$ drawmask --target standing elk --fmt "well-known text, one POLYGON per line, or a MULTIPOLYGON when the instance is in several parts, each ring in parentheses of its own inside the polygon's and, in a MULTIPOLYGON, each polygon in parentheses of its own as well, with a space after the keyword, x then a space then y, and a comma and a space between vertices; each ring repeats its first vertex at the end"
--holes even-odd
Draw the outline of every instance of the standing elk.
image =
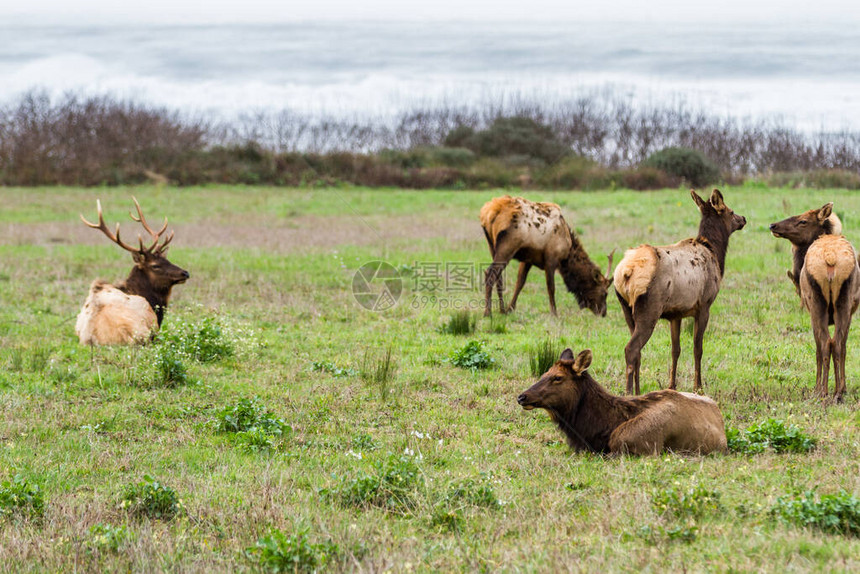
POLYGON ((680 353, 680 338, 681 320, 686 317, 694 317, 694 342, 695 390, 702 390, 701 361, 703 349, 703 338, 709 319, 709 309, 718 294, 725 267, 725 261, 730 234, 745 227, 746 219, 734 213, 724 202, 721 192, 715 189, 707 203, 692 189, 691 194, 701 213, 698 235, 669 246, 642 245, 627 252, 614 271, 615 289, 632 337, 625 348, 626 372, 626 390, 628 394, 640 392, 639 378, 641 359, 641 350, 650 338, 659 319, 667 319, 670 324, 672 347, 672 364, 669 388, 675 390, 677 363, 680 353))
POLYGON ((575 295, 580 308, 588 307, 596 316, 606 316, 606 293, 611 284, 612 254, 610 254, 607 276, 590 260, 585 250, 562 216, 560 207, 553 203, 535 203, 520 197, 513 197, 506 195, 487 202, 480 211, 480 220, 493 260, 485 275, 485 317, 491 314, 493 285, 497 287, 500 313, 515 310, 517 300, 532 266, 544 269, 551 313, 556 316, 554 273, 559 270, 569 291, 575 295), (507 311, 503 299, 503 283, 502 272, 512 258, 520 262, 515 290, 507 311))
POLYGON ((722 416, 718 406, 712 399, 699 395, 671 390, 659 390, 635 397, 621 397, 609 394, 587 371, 593 357, 590 350, 584 350, 575 359, 571 349, 566 349, 555 364, 531 387, 519 396, 517 401, 525 409, 544 408, 567 438, 569 446, 578 451, 645 455, 657 454, 666 449, 674 451, 699 453, 726 452, 727 444, 722 416))
POLYGON ((793 257, 793 269, 787 273, 800 297, 803 306, 809 311, 816 345, 816 392, 823 397, 827 397, 830 362, 832 358, 835 380, 834 398, 838 403, 846 390, 845 367, 847 338, 852 318, 860 303, 860 268, 853 246, 841 233, 842 227, 840 220, 832 210, 832 201, 816 210, 811 210, 770 225, 770 230, 775 237, 788 239, 792 243, 793 257), (834 335, 830 336, 830 325, 834 325, 834 335))
POLYGON ((145 247, 143 238, 139 235, 139 248, 125 244, 120 238, 120 224, 117 223, 115 233, 111 233, 104 221, 101 204, 97 199, 98 224, 90 223, 81 214, 81 219, 87 226, 98 229, 119 246, 131 253, 135 264, 126 280, 114 285, 98 279, 93 282, 84 305, 78 316, 75 329, 81 344, 96 345, 133 344, 146 343, 161 325, 173 286, 185 282, 189 277, 189 273, 168 261, 164 255, 173 236, 173 231, 160 243, 161 237, 167 227, 167 217, 161 230, 155 231, 149 226, 137 201, 133 198, 138 216, 129 213, 132 219, 140 223, 153 239, 152 245, 145 247))

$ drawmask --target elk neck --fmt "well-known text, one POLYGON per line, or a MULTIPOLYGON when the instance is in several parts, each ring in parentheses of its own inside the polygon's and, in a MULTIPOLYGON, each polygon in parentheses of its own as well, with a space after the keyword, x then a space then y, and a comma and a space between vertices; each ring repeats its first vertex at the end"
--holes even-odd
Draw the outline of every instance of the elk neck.
POLYGON ((600 269, 592 262, 576 235, 570 232, 571 246, 567 258, 560 262, 559 270, 569 292, 573 293, 581 307, 599 299, 601 295, 598 291, 600 286, 594 281, 595 273, 602 277, 600 269))
POLYGON ((156 289, 152 283, 144 270, 137 266, 134 266, 129 275, 124 281, 116 285, 117 289, 131 295, 137 295, 145 298, 154 311, 160 328, 165 310, 169 301, 171 286, 164 289, 156 289))
POLYGON ((704 245, 713 252, 718 261, 721 277, 724 273, 725 261, 729 242, 730 232, 725 226, 719 218, 715 217, 702 216, 698 234, 696 241, 704 245))
POLYGON ((613 396, 604 389, 586 372, 580 382, 580 392, 579 399, 571 403, 562 411, 557 412, 555 418, 560 430, 566 435, 569 445, 574 449, 598 452, 608 452, 610 436, 617 427, 634 415, 635 405, 626 398, 613 396))

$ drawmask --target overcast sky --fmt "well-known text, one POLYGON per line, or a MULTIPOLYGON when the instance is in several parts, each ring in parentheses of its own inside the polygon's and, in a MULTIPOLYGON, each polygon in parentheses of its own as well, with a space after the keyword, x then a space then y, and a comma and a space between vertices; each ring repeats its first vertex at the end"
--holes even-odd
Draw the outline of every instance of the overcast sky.
POLYGON ((718 0, 707 2, 692 0, 614 0, 610 1, 542 0, 519 0, 512 2, 493 0, 293 0, 23 0, 0 0, 0 24, 45 24, 154 23, 159 24, 260 23, 323 19, 448 20, 599 20, 623 20, 665 22, 769 22, 841 21, 847 24, 860 22, 860 3, 842 0, 718 0))

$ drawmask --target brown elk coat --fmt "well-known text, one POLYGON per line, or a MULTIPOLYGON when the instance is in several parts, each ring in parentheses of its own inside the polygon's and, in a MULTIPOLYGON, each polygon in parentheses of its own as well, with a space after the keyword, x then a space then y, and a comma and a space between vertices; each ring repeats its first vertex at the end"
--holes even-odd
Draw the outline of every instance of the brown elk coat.
POLYGON ((685 317, 694 317, 694 344, 695 388, 701 390, 701 359, 703 351, 703 339, 709 318, 709 310, 719 291, 730 234, 745 226, 745 218, 736 214, 725 204, 721 193, 715 189, 707 203, 692 189, 690 193, 702 213, 698 236, 667 246, 644 245, 628 251, 615 270, 615 290, 631 334, 630 340, 625 348, 627 394, 640 394, 639 379, 641 359, 641 350, 650 338, 659 319, 669 320, 672 345, 672 364, 669 388, 675 389, 677 364, 680 353, 680 334, 681 320, 685 317))
POLYGON ((834 397, 839 402, 846 390, 845 363, 847 348, 847 339, 852 317, 860 304, 860 268, 853 246, 841 233, 842 227, 838 217, 832 211, 832 202, 817 209, 771 224, 770 229, 774 236, 788 239, 793 244, 793 270, 788 272, 801 299, 802 304, 809 312, 816 345, 816 394, 827 397, 830 362, 833 362, 835 383, 834 397), (834 333, 830 335, 829 325, 834 325, 834 333))
POLYGON ((133 198, 138 215, 130 215, 155 239, 149 247, 144 246, 143 240, 139 235, 139 248, 127 245, 120 239, 118 223, 114 234, 109 230, 104 221, 101 205, 97 200, 99 223, 94 224, 81 217, 85 224, 101 231, 112 241, 131 253, 135 264, 126 280, 115 285, 99 280, 93 282, 86 300, 77 318, 75 330, 81 344, 94 345, 139 344, 149 341, 161 325, 173 286, 185 282, 189 277, 189 273, 168 261, 165 254, 173 233, 160 243, 160 239, 167 227, 167 219, 159 231, 152 229, 147 223, 137 200, 133 198))
POLYGON ((518 403, 525 409, 544 408, 567 438, 569 445, 576 450, 629 454, 656 454, 664 450, 705 454, 713 452, 726 452, 727 445, 722 415, 716 403, 708 397, 669 390, 654 391, 638 397, 618 397, 607 392, 587 373, 593 356, 590 350, 582 351, 575 359, 571 350, 566 348, 557 363, 542 376, 540 380, 518 397, 518 403))
MULTIPOLYGON (((485 284, 485 316, 491 313, 493 285, 497 288, 500 312, 504 313, 514 309, 531 267, 535 266, 544 270, 551 312, 556 315, 554 275, 558 269, 568 289, 577 299, 580 308, 587 307, 598 316, 606 316, 606 296, 612 278, 604 277, 599 269, 589 258, 585 250, 564 219, 558 205, 546 202, 532 202, 520 197, 513 197, 506 195, 487 202, 480 211, 480 221, 485 234, 493 261, 486 273, 485 284), (521 262, 518 272, 516 287, 508 310, 504 306, 502 272, 512 258, 521 262)), ((609 260, 610 271, 612 257, 610 253, 609 260)))

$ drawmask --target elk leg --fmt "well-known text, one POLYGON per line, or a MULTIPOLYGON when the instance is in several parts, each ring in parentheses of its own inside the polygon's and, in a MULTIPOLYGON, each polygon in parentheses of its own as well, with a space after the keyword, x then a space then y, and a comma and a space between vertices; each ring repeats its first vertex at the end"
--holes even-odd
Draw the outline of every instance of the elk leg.
POLYGON ((672 365, 670 375, 670 380, 669 389, 676 389, 676 378, 677 364, 680 354, 680 342, 681 318, 670 320, 670 328, 672 351, 672 365))
POLYGON ((695 376, 695 391, 701 391, 703 387, 701 373, 701 360, 703 353, 703 341, 704 333, 707 327, 709 319, 709 309, 703 309, 695 316, 694 323, 694 354, 695 376))
POLYGON ((557 313, 555 299, 555 286, 554 282, 555 268, 547 265, 545 271, 547 288, 551 314, 557 317, 557 313))
MULTIPOLYGON (((502 262, 494 261, 487 269, 485 275, 485 307, 484 316, 491 316, 492 298, 492 294, 493 286, 501 283, 501 278, 502 272, 508 261, 502 262)), ((500 285, 498 292, 501 312, 504 313, 505 309, 502 297, 502 289, 500 285)))
POLYGON ((635 323, 633 317, 632 310, 630 306, 622 296, 616 291, 616 296, 619 301, 621 307, 627 324, 631 335, 632 335, 635 328, 635 323))
POLYGON ((524 262, 520 262, 515 290, 508 309, 509 312, 515 310, 517 299, 525 283, 528 274, 532 265, 531 263, 524 262))
POLYGON ((511 249, 510 242, 501 242, 497 241, 494 252, 493 262, 487 270, 485 277, 485 309, 484 316, 491 316, 492 298, 492 289, 495 284, 497 288, 500 312, 504 314, 507 310, 504 304, 503 295, 504 283, 502 274, 505 268, 513 257, 514 253, 511 249))
POLYGON ((636 396, 640 393, 639 376, 641 360, 641 350, 650 338, 652 334, 657 322, 656 318, 650 321, 648 317, 643 317, 636 322, 634 330, 630 340, 625 348, 625 358, 627 366, 626 371, 627 386, 626 390, 627 394, 634 394, 634 387, 636 396))
POLYGON ((816 298, 811 298, 807 300, 813 332, 816 344, 816 374, 815 393, 822 397, 827 397, 827 392, 831 354, 831 340, 829 332, 827 303, 816 298))
MULTIPOLYGON (((833 359, 835 383, 835 393, 834 397, 837 402, 841 402, 843 394, 846 390, 845 367, 847 340, 850 327, 851 317, 850 310, 847 305, 839 301, 834 317, 834 335, 830 342, 830 346, 833 359)), ((844 292, 848 290, 843 287, 844 292)))

